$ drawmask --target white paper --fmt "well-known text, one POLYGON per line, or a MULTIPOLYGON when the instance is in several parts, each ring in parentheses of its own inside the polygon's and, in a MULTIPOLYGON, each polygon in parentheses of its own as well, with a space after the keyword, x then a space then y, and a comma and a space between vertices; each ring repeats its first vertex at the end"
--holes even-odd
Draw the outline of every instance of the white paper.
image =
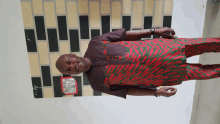
POLYGON ((75 79, 74 78, 71 78, 67 79, 63 79, 63 90, 65 94, 70 93, 75 93, 76 91, 75 83, 75 79))

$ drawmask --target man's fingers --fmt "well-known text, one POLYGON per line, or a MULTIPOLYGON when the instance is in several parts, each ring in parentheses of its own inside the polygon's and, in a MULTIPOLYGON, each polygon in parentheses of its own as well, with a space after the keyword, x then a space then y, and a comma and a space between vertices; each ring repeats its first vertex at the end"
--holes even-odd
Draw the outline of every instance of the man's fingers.
POLYGON ((176 88, 172 87, 168 87, 167 86, 168 90, 172 90, 176 88))
POLYGON ((172 39, 173 37, 171 34, 167 33, 163 35, 163 38, 167 38, 172 39))
POLYGON ((174 91, 176 91, 176 88, 172 87, 169 87, 169 90, 174 91))
POLYGON ((174 92, 177 92, 177 89, 175 87, 174 92))
POLYGON ((177 89, 176 88, 172 88, 171 92, 174 93, 178 92, 177 91, 177 89))
POLYGON ((172 28, 171 31, 172 35, 175 35, 175 32, 172 28))
POLYGON ((171 32, 173 36, 174 34, 175 36, 175 31, 174 30, 171 32))
POLYGON ((173 95, 177 92, 174 91, 169 92, 170 95, 173 95))
POLYGON ((173 87, 167 87, 167 90, 172 90, 169 92, 167 91, 168 98, 169 97, 175 95, 177 91, 177 89, 173 87))

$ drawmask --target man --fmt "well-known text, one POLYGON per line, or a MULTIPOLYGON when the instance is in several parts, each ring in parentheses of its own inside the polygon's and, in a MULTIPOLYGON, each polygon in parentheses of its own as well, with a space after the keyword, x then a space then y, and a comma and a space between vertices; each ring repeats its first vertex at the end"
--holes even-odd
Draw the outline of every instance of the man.
POLYGON ((84 71, 93 89, 101 92, 121 97, 126 99, 126 95, 133 95, 137 96, 144 95, 156 95, 170 97, 176 93, 177 89, 170 87, 164 87, 156 91, 151 89, 161 86, 169 86, 181 84, 183 81, 197 79, 209 79, 219 77, 220 65, 211 65, 192 64, 186 63, 186 58, 206 52, 220 52, 219 45, 220 47, 220 38, 174 38, 175 32, 172 28, 163 27, 165 28, 129 31, 125 31, 124 28, 92 38, 84 57, 79 57, 73 54, 67 54, 63 55, 57 60, 56 65, 57 69, 63 74, 80 74, 84 71), (164 37, 150 40, 138 41, 139 39, 151 35, 154 34, 164 37), (171 89, 171 93, 167 91, 171 89))

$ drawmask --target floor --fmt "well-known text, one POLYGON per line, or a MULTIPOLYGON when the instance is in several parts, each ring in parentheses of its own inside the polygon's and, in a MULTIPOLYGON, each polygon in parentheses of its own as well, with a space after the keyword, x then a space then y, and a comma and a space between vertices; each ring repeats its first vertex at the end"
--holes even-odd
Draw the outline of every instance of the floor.
MULTIPOLYGON (((214 78, 216 79, 204 80, 203 81, 197 80, 196 83, 196 87, 195 91, 193 107, 191 120, 189 124, 219 124, 220 122, 220 118, 219 120, 220 114, 220 108, 219 110, 220 102, 220 98, 219 100, 220 92, 220 78, 214 78)), ((207 1, 206 10, 205 20, 204 24, 203 37, 219 37, 220 35, 220 21, 219 23, 220 17, 220 2, 213 2, 213 0, 209 0, 207 1)), ((201 64, 219 64, 220 62, 220 53, 207 53, 209 54, 204 54, 200 56, 200 58, 199 62, 201 62, 201 64)))

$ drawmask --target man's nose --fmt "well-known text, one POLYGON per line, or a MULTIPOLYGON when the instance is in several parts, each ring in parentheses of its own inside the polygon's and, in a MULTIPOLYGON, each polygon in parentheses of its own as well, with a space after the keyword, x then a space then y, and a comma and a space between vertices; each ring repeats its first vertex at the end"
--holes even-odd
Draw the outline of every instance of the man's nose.
POLYGON ((71 64, 66 66, 69 68, 70 66, 70 68, 74 68, 75 66, 75 64, 71 64))

